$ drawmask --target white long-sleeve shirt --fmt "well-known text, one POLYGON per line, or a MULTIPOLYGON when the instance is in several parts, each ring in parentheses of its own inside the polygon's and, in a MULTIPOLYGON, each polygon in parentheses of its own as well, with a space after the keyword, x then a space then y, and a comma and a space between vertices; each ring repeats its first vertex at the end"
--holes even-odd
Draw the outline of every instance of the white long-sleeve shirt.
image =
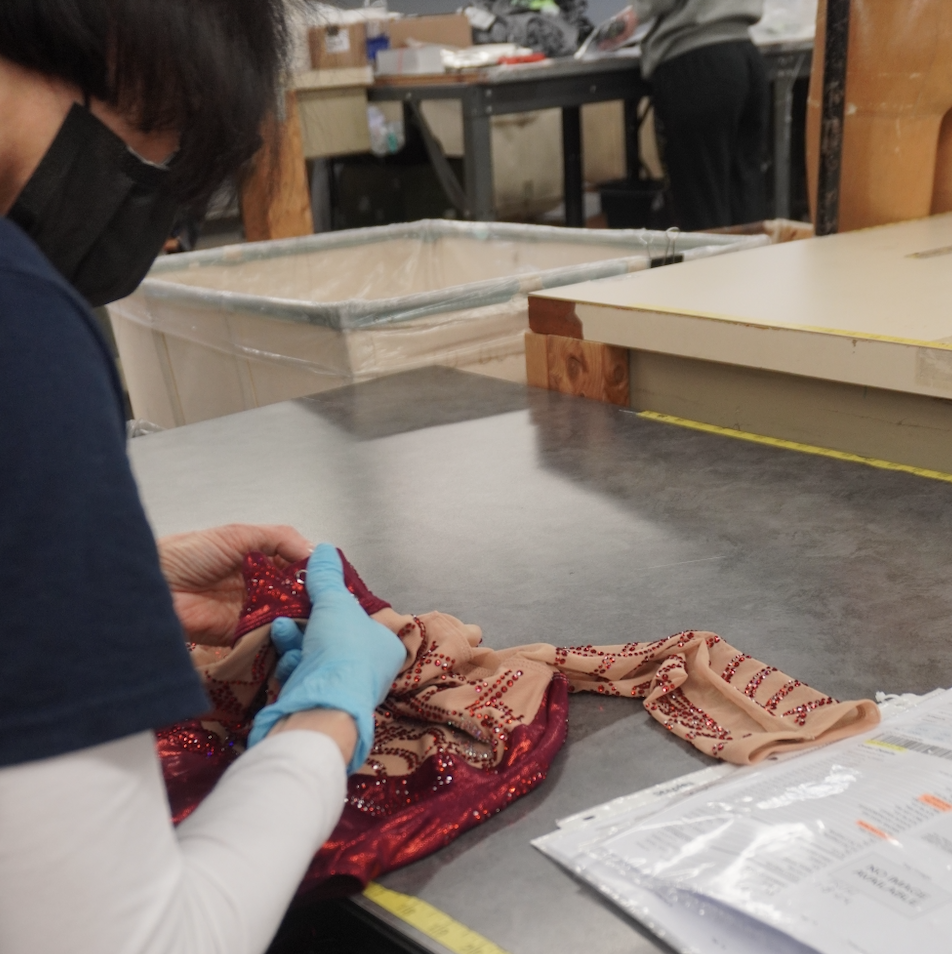
POLYGON ((328 837, 343 810, 346 788, 345 766, 337 745, 326 735, 308 731, 287 731, 264 740, 230 766, 211 794, 177 829, 173 827, 152 733, 143 733, 65 755, 0 769, 0 953, 10 954, 259 954, 266 949, 314 853, 328 837))

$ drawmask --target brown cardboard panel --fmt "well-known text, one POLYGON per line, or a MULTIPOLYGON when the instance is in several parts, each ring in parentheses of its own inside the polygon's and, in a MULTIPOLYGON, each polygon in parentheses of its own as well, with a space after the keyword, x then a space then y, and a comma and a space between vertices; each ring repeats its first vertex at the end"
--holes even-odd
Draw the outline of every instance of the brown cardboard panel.
MULTIPOLYGON (((851 0, 846 88, 847 107, 843 121, 843 143, 839 203, 839 232, 925 217, 929 214, 948 211, 950 169, 940 163, 949 156, 951 126, 944 121, 952 108, 952 72, 948 67, 952 53, 952 5, 946 0, 917 0, 914 16, 908 0, 851 0)), ((822 90, 826 27, 826 0, 820 0, 807 113, 807 167, 811 205, 815 214, 820 144, 822 90)))

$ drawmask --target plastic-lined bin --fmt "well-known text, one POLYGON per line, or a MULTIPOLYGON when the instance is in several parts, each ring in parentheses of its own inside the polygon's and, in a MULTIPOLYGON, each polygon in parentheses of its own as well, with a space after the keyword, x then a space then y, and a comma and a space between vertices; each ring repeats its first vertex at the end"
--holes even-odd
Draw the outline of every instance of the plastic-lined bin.
POLYGON ((524 382, 524 332, 528 330, 527 295, 532 291, 642 270, 671 257, 690 259, 765 243, 765 237, 571 229, 536 226, 424 220, 415 223, 240 245, 161 258, 134 295, 108 306, 135 416, 169 428, 435 363, 524 382))

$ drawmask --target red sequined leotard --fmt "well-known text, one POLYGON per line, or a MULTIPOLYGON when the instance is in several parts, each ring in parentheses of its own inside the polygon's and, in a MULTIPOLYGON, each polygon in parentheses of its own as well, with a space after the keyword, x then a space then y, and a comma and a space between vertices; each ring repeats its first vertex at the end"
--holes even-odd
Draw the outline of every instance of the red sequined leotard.
MULTIPOLYGON (((432 853, 540 784, 565 738, 570 690, 641 699, 653 718, 706 754, 737 763, 756 762, 774 752, 831 741, 867 729, 878 721, 878 709, 871 701, 839 702, 734 649, 712 633, 686 632, 652 642, 609 646, 557 647, 544 643, 497 651, 482 646, 480 630, 439 612, 418 617, 390 617, 387 621, 408 647, 408 661, 376 715, 375 743, 366 763, 348 782, 348 800, 338 826, 312 862, 300 889, 305 894, 357 891, 375 877, 432 853)), ((260 554, 251 554, 244 565, 247 596, 232 648, 189 646, 214 706, 205 718, 157 732, 158 748, 175 821, 188 816, 243 747, 254 714, 280 689, 271 677, 277 658, 269 637, 270 624, 277 615, 305 619, 311 608, 301 577, 302 563, 281 570, 260 554)), ((347 586, 370 615, 391 606, 373 595, 341 553, 347 586)))

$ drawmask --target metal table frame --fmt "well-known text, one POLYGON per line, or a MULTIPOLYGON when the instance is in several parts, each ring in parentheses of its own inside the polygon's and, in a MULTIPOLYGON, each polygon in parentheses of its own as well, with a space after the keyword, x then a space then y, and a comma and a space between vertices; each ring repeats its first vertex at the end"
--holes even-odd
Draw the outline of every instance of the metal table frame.
POLYGON ((798 43, 777 44, 760 47, 765 60, 767 74, 772 86, 773 140, 772 144, 774 209, 773 213, 775 218, 790 218, 792 119, 794 86, 798 79, 809 78, 812 66, 813 44, 811 40, 798 43))
MULTIPOLYGON (((370 101, 401 101, 413 110, 440 180, 465 216, 486 222, 494 219, 491 119, 495 116, 551 108, 561 108, 566 225, 578 227, 584 226, 583 191, 583 149, 580 108, 584 104, 620 100, 625 102, 627 163, 630 177, 638 174, 637 112, 638 101, 650 94, 650 85, 641 77, 638 57, 627 55, 588 61, 567 60, 539 65, 494 68, 479 74, 472 81, 401 84, 378 83, 368 91, 370 101), (418 106, 426 100, 459 99, 462 108, 465 164, 465 187, 459 187, 437 142, 427 128, 418 106)), ((774 135, 773 140, 774 216, 789 217, 791 120, 794 82, 809 74, 812 61, 812 41, 796 43, 780 43, 761 46, 773 88, 774 135)))

